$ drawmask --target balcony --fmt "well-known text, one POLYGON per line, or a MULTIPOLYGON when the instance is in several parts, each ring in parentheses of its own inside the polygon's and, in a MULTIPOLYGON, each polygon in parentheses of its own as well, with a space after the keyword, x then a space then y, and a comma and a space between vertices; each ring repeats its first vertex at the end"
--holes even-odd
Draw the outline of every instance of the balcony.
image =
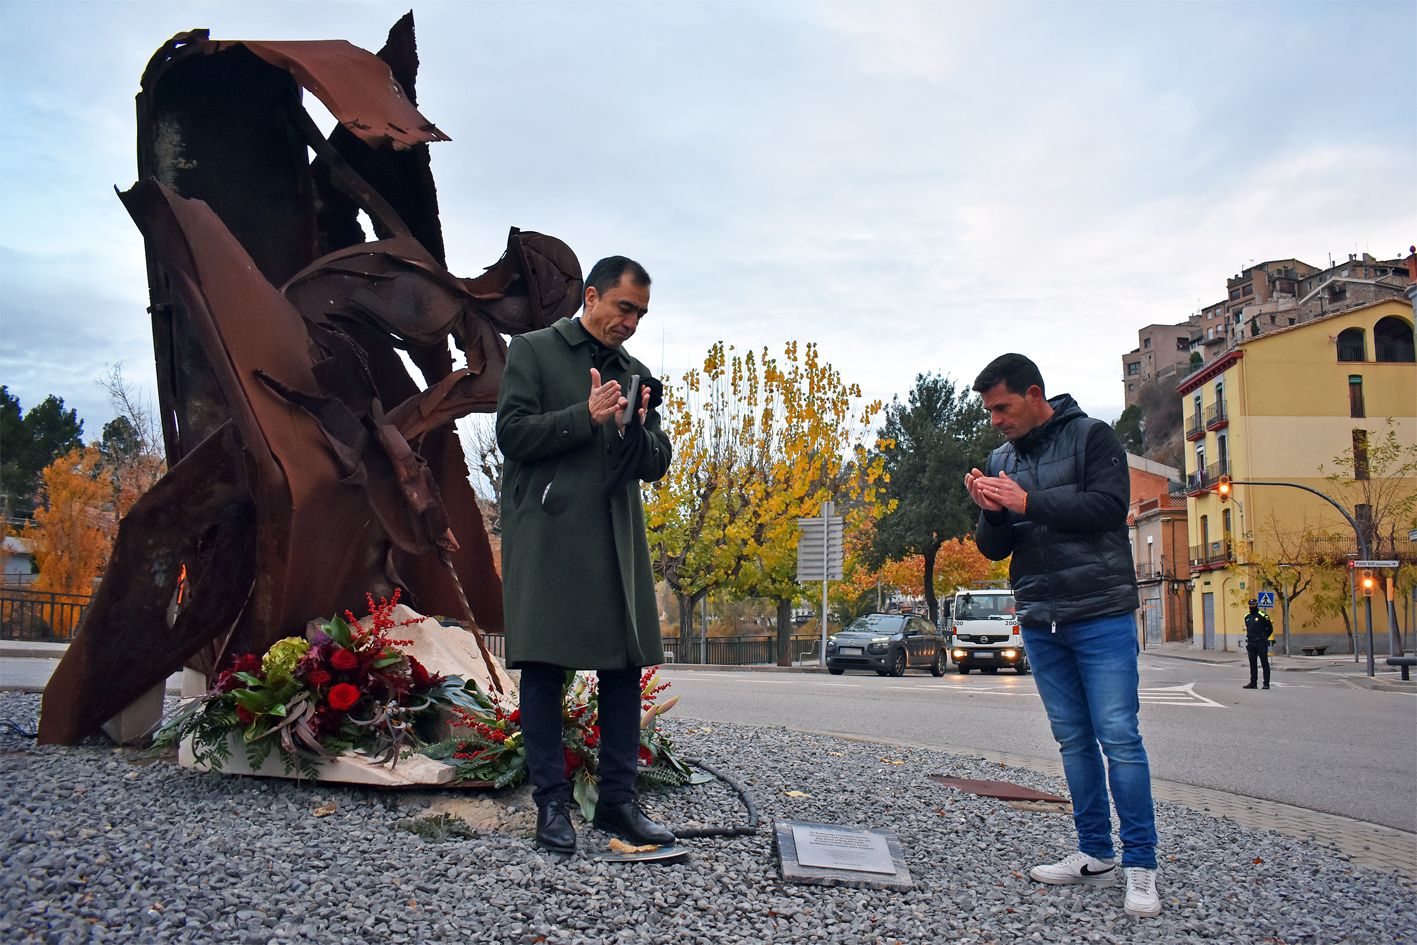
POLYGON ((1204 429, 1210 431, 1221 429, 1228 425, 1228 418, 1225 401, 1221 399, 1206 410, 1204 429))
POLYGON ((1186 495, 1194 497, 1206 494, 1212 489, 1221 475, 1229 475, 1228 463, 1215 463, 1207 466, 1203 469, 1188 474, 1186 484, 1186 495))
POLYGON ((1187 418, 1185 425, 1185 438, 1189 441, 1196 441, 1204 438, 1206 427, 1201 413, 1195 412, 1191 417, 1187 418))
POLYGON ((1206 544, 1194 546, 1190 546, 1190 568, 1193 573, 1201 571, 1213 570, 1225 567, 1234 561, 1234 554, 1231 540, 1227 538, 1206 544))
MULTIPOLYGON (((1301 553, 1304 560, 1341 565, 1350 560, 1356 560, 1359 556, 1355 539, 1352 535, 1344 536, 1311 536, 1304 542, 1301 553)), ((1369 553, 1374 560, 1397 560, 1405 564, 1417 563, 1417 541, 1393 538, 1379 538, 1372 541, 1369 553)))

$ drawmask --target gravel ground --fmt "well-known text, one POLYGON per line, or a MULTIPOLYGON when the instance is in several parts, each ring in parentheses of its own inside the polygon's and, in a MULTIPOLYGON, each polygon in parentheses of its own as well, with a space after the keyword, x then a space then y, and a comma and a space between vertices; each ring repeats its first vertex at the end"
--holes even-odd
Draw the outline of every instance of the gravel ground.
MULTIPOLYGON (((1071 822, 1065 814, 1022 811, 926 781, 927 773, 1005 780, 1062 793, 1056 778, 947 754, 807 736, 774 727, 709 725, 671 716, 666 721, 683 748, 749 785, 763 820, 756 836, 691 840, 692 859, 670 866, 599 863, 582 854, 567 860, 541 855, 528 839, 525 791, 493 798, 506 816, 500 830, 437 819, 456 791, 395 792, 195 773, 95 739, 75 748, 40 747, 19 734, 0 734, 4 845, 0 943, 431 943, 715 943, 1094 943, 1381 943, 1410 941, 1417 929, 1417 888, 1399 877, 1352 865, 1322 843, 1249 830, 1175 805, 1159 804, 1162 916, 1141 921, 1122 912, 1122 888, 1042 887, 1024 878, 1027 865, 1071 852, 1071 822), (797 819, 895 829, 917 887, 907 892, 784 884, 779 877, 770 831, 773 819, 797 819)), ((644 796, 646 810, 671 825, 742 823, 743 810, 732 790, 719 782, 644 796)), ((0 692, 0 718, 32 728, 38 715, 38 695, 0 692)), ((586 827, 581 849, 604 845, 605 836, 586 827)))

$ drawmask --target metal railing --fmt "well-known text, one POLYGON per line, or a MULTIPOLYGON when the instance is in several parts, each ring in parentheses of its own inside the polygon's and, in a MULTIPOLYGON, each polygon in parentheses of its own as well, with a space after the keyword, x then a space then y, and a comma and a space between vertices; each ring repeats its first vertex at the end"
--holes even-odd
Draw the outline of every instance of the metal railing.
POLYGON ((1229 474, 1228 462, 1213 463, 1187 475, 1186 490, 1187 494, 1195 494, 1207 491, 1217 483, 1220 476, 1229 474))
POLYGON ((1186 440, 1194 440, 1203 438, 1205 430, 1203 415, 1197 411, 1186 419, 1184 433, 1186 440))
POLYGON ((1205 415, 1205 425, 1206 429, 1214 429, 1228 423, 1228 418, 1224 399, 1221 399, 1207 409, 1205 415))
POLYGON ((1201 545, 1190 546, 1190 565, 1193 570, 1221 567, 1232 562, 1234 558, 1232 542, 1228 538, 1201 545))
MULTIPOLYGON (((697 637, 681 648, 679 638, 665 633, 663 637, 664 664, 681 663, 700 664, 701 649, 706 649, 706 664, 731 665, 777 664, 777 641, 775 636, 709 637, 705 648, 697 637)), ((809 651, 816 655, 820 640, 817 636, 793 635, 789 643, 789 657, 795 660, 802 653, 809 651)), ((490 653, 505 660, 505 639, 503 634, 483 633, 490 653)))
POLYGON ((0 639, 62 642, 71 640, 92 599, 91 595, 80 595, 31 590, 27 587, 6 585, 0 587, 0 639))

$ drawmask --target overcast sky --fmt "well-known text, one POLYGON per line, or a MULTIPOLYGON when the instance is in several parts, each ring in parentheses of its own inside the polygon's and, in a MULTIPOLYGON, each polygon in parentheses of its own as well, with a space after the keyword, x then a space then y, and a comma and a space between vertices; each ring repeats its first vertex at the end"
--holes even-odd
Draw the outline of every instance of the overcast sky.
MULTIPOLYGON (((919 372, 944 372, 967 384, 993 355, 1016 349, 1039 361, 1052 393, 1071 391, 1092 414, 1113 420, 1122 404, 1121 359, 1146 323, 1179 321, 1225 294, 1225 279, 1258 260, 1295 257, 1320 266, 1355 251, 1393 258, 1417 238, 1417 3, 833 2, 553 2, 418 3, 420 110, 453 139, 431 146, 451 270, 471 276, 499 257, 509 224, 562 237, 588 265, 612 252, 638 257, 655 277, 651 313, 627 348, 672 379, 719 338, 745 349, 815 339, 830 362, 876 397, 904 396, 919 372)), ((112 415, 95 380, 111 362, 146 390, 154 385, 142 241, 112 191, 135 181, 134 95, 146 60, 173 33, 200 26, 222 39, 345 39, 375 51, 408 3, 0 2, 0 377, 27 409, 52 392, 79 410, 91 438, 112 415)))

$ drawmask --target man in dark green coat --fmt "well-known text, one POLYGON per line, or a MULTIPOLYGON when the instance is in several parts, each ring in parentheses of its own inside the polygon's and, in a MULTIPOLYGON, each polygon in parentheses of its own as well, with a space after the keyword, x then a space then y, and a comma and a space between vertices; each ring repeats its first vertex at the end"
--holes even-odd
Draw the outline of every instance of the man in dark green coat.
POLYGON ((573 853, 576 835, 570 819, 571 794, 562 747, 562 690, 567 669, 597 670, 600 737, 598 766, 599 792, 594 824, 638 844, 672 842, 674 835, 644 816, 633 793, 638 764, 641 668, 661 662, 663 652, 640 493, 641 481, 658 481, 667 471, 672 453, 657 411, 659 386, 645 366, 622 349, 648 310, 651 278, 637 262, 617 255, 598 262, 587 275, 582 316, 512 338, 498 404, 496 432, 505 461, 501 500, 507 665, 521 670, 520 717, 538 819, 536 841, 553 852, 573 853), (629 384, 635 374, 642 379, 635 409, 628 409, 629 384))

